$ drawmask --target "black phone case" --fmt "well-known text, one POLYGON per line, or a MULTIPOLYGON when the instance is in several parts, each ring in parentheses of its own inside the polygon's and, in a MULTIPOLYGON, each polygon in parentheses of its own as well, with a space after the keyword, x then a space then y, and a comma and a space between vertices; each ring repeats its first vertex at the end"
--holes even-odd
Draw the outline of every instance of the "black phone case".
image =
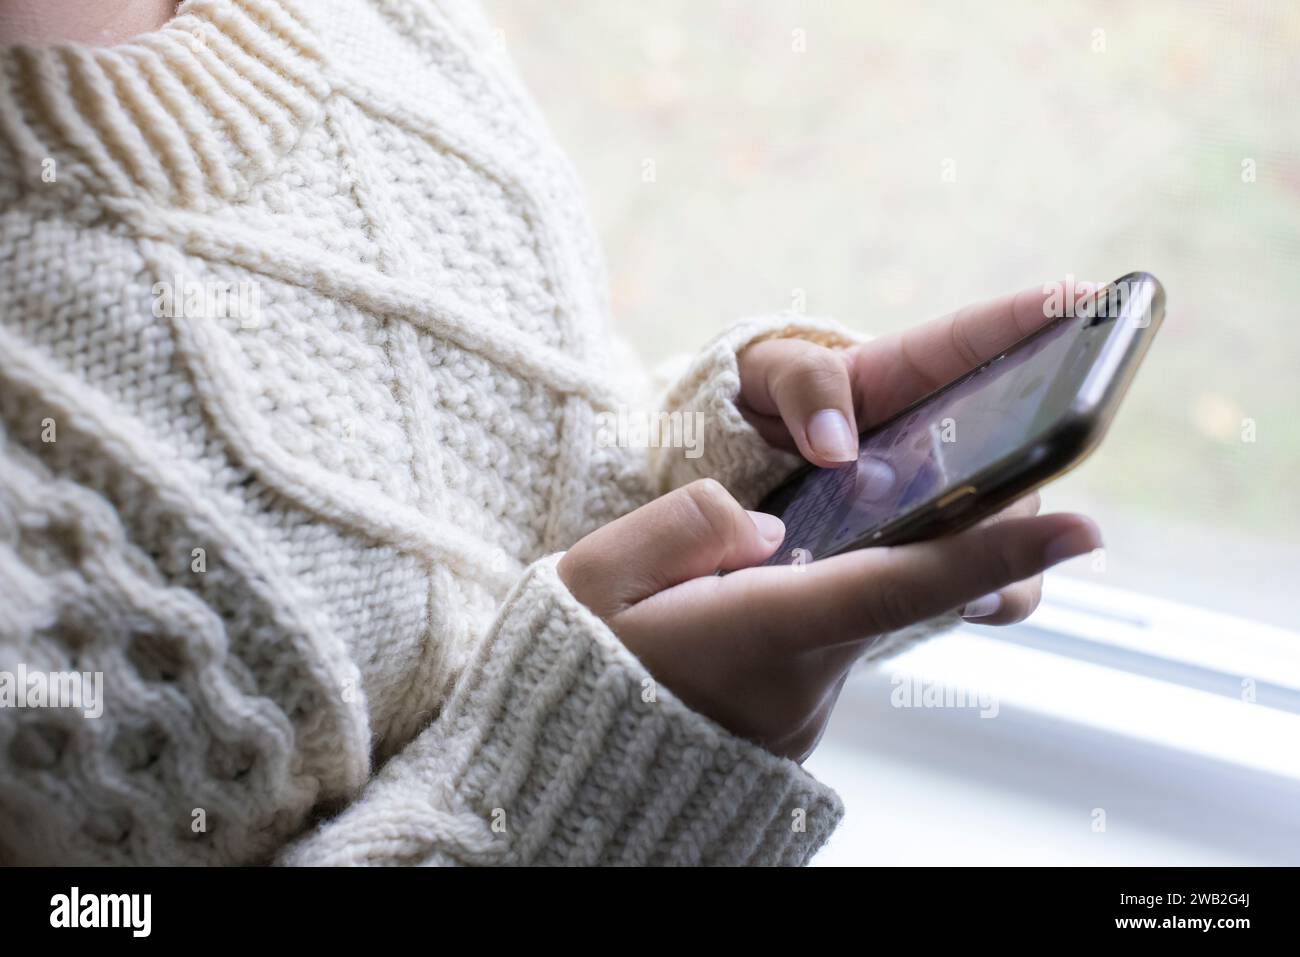
MULTIPOLYGON (((1090 304, 1123 289, 1117 321, 1137 321, 1139 330, 1110 377, 1099 400, 1088 408, 1075 410, 1031 445, 1020 447, 955 488, 950 488, 865 537, 853 541, 818 558, 869 547, 902 544, 953 534, 968 528, 1080 464, 1100 442, 1110 424, 1126 391, 1164 316, 1165 291, 1157 279, 1147 272, 1132 272, 1097 291, 1090 304), (1141 315, 1133 319, 1134 289, 1140 290, 1141 315)), ((913 403, 873 429, 873 433, 910 414, 914 409, 951 389, 1063 322, 1073 321, 1081 316, 1078 308, 1073 315, 1055 319, 952 382, 913 403)), ((807 464, 782 483, 758 505, 760 511, 780 515, 799 492, 805 476, 817 467, 807 464)))

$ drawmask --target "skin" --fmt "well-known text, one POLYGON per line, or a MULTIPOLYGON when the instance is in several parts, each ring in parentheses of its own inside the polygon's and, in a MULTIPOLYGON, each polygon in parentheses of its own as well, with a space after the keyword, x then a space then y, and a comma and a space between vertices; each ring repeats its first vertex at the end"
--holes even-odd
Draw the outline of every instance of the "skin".
MULTIPOLYGON (((589 534, 570 549, 558 564, 560 577, 580 601, 602 618, 654 676, 689 706, 773 752, 802 762, 816 746, 850 667, 881 634, 960 608, 980 624, 1003 625, 1025 619, 1038 604, 1043 569, 1101 546, 1100 532, 1088 518, 1071 514, 1038 515, 1037 494, 1018 501, 998 515, 959 534, 928 542, 856 551, 794 567, 753 567, 773 553, 785 534, 780 519, 744 510, 717 481, 703 480, 674 491, 589 534)), ((1048 320, 1042 288, 1037 288, 970 307, 914 329, 846 350, 833 350, 797 340, 767 340, 747 348, 740 356, 740 410, 768 442, 824 467, 856 457, 856 435, 999 352, 1048 320), (836 430, 824 428, 828 409, 847 423, 843 447, 835 447, 836 430)))
POLYGON ((161 28, 175 14, 177 0, 20 0, 0 0, 0 43, 9 44, 23 43, 36 45, 70 41, 103 46, 124 42, 135 36, 161 28))

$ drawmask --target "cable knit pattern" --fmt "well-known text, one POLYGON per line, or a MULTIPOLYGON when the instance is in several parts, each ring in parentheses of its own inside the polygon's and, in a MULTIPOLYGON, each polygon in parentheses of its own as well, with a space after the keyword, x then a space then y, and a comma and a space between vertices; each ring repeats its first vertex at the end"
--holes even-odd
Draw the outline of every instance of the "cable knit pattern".
MULTIPOLYGON (((604 270, 575 178, 475 7, 431 0, 188 0, 164 29, 115 47, 4 48, 0 61, 0 671, 103 673, 103 715, 58 708, 0 708, 0 861, 80 863, 802 863, 839 819, 839 800, 802 771, 691 712, 652 679, 602 623, 575 602, 555 577, 553 556, 586 533, 686 480, 714 475, 751 504, 792 462, 765 446, 736 410, 736 350, 763 336, 803 336, 838 346, 853 337, 832 323, 783 315, 739 323, 704 349, 659 407, 702 417, 702 457, 597 442, 600 413, 652 407, 650 378, 623 362, 607 334, 604 270)), ((930 625, 881 642, 882 652, 935 629, 930 625)))

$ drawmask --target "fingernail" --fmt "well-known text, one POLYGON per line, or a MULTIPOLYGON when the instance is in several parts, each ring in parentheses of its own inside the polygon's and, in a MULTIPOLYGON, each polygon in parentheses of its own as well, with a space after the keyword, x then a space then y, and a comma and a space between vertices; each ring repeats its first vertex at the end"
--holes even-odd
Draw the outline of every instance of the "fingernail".
POLYGON ((835 409, 825 409, 815 413, 810 419, 807 425, 807 433, 809 444, 818 454, 831 461, 842 462, 853 461, 857 456, 857 441, 847 420, 841 412, 835 409))
POLYGON ((965 619, 976 619, 991 616, 999 610, 1002 604, 1002 598, 1000 594, 995 592, 983 596, 967 603, 961 611, 961 616, 965 619))
POLYGON ((785 538, 785 524, 777 517, 770 514, 757 511, 748 511, 749 515, 761 537, 769 544, 778 544, 785 538))
POLYGON ((1102 545, 1100 533, 1096 526, 1089 521, 1086 525, 1071 530, 1051 540, 1046 547, 1044 554, 1044 567, 1050 567, 1070 559, 1090 552, 1102 545))

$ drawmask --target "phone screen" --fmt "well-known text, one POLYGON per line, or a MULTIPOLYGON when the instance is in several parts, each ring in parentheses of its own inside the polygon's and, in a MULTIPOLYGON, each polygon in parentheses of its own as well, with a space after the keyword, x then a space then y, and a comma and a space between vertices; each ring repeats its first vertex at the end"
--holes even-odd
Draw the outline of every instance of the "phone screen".
POLYGON ((980 369, 861 438, 858 460, 839 467, 811 470, 777 512, 788 529, 783 544, 765 564, 784 564, 823 557, 870 535, 891 521, 951 490, 960 489, 972 477, 1046 433, 1068 408, 1083 370, 1075 347, 1085 326, 1081 317, 1059 320, 980 369))

